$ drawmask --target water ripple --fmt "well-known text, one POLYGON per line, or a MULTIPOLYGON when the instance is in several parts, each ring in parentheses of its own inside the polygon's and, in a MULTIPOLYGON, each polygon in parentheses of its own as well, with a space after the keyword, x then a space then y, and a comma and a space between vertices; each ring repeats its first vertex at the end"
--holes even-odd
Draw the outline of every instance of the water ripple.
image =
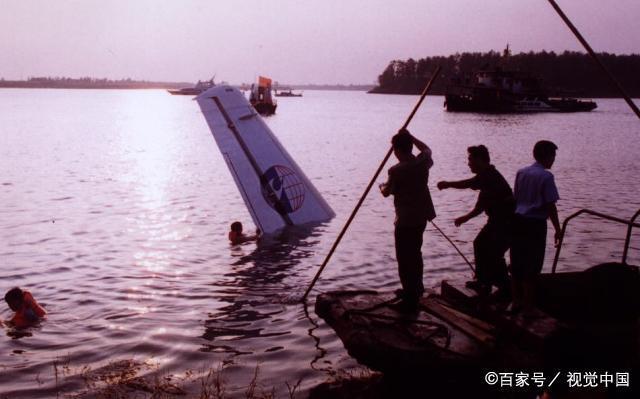
MULTIPOLYGON (((161 91, 56 91, 0 92, 0 109, 12 109, 12 117, 0 111, 4 155, 0 159, 3 180, 0 192, 0 269, 5 290, 17 284, 30 290, 50 313, 41 325, 22 331, 4 329, 10 339, 0 340, 0 383, 13 397, 55 397, 52 361, 62 361, 77 369, 89 365, 96 368, 115 360, 157 361, 160 372, 178 372, 218 364, 225 365, 232 388, 244 386, 259 363, 262 377, 281 396, 287 396, 284 382, 301 379, 304 391, 337 370, 356 366, 331 329, 313 314, 314 295, 330 289, 363 289, 392 290, 399 287, 394 254, 392 201, 372 191, 311 294, 307 310, 299 301, 388 146, 389 137, 416 100, 408 96, 369 96, 363 93, 311 92, 304 102, 282 102, 278 117, 267 121, 338 215, 331 223, 289 229, 259 242, 230 247, 226 236, 230 223, 238 219, 251 231, 251 219, 203 120, 191 101, 181 102, 161 91), (45 135, 37 120, 50 121, 45 135), (42 113, 33 119, 33 108, 42 113)), ((554 171, 562 199, 558 204, 562 217, 584 206, 628 218, 640 207, 638 180, 640 137, 635 119, 623 111, 625 104, 618 100, 599 100, 598 114, 492 116, 472 114, 449 114, 428 105, 410 128, 432 146, 435 162, 430 181, 468 177, 466 147, 482 142, 490 148, 492 160, 511 183, 517 169, 529 163, 532 144, 540 138, 551 139, 560 146, 554 171)), ((589 264, 620 257, 624 230, 586 218, 572 224, 561 259, 562 270, 580 270, 589 264)), ((432 190, 438 213, 437 223, 466 255, 472 259, 472 240, 485 219, 480 217, 457 229, 452 222, 475 204, 475 192, 432 190)), ((425 287, 436 287, 443 278, 469 278, 469 267, 431 226, 424 235, 425 287)), ((634 232, 629 261, 640 262, 640 232, 634 232)), ((71 378, 60 383, 65 392, 76 392, 84 386, 71 378)), ((3 320, 11 316, 7 308, 0 311, 3 320)), ((547 247, 547 269, 553 247, 547 247)))

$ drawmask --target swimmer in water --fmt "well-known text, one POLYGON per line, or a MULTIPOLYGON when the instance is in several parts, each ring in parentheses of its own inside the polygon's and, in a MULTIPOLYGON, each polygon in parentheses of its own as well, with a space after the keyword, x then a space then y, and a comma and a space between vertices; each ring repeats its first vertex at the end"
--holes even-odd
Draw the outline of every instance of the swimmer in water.
POLYGON ((229 233, 228 234, 228 238, 232 245, 235 245, 251 241, 256 241, 260 238, 261 234, 261 230, 256 228, 256 234, 250 236, 243 233, 243 227, 241 222, 236 221, 231 224, 229 233))
POLYGON ((18 328, 26 327, 38 321, 47 314, 46 310, 40 306, 30 292, 16 287, 8 291, 5 295, 5 300, 9 306, 15 313, 10 322, 18 328))

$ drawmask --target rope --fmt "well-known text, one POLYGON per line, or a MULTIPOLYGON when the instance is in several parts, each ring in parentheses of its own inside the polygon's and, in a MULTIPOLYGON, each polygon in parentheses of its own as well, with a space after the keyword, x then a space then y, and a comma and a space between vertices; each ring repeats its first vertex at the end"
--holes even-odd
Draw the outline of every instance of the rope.
POLYGON ((473 272, 475 275, 475 269, 473 265, 471 263, 455 244, 435 223, 435 222, 431 221, 431 223, 438 231, 455 249, 458 253, 464 260, 473 272))
MULTIPOLYGON (((407 324, 422 325, 434 327, 434 331, 427 336, 419 340, 422 341, 430 341, 434 336, 439 335, 444 336, 446 340, 445 345, 445 349, 450 346, 451 338, 451 333, 448 327, 444 324, 439 322, 433 321, 391 316, 364 311, 356 309, 352 309, 345 311, 344 316, 353 315, 395 322, 393 325, 397 328, 400 324, 407 324)), ((416 337, 408 331, 404 331, 410 338, 415 340, 416 337)))

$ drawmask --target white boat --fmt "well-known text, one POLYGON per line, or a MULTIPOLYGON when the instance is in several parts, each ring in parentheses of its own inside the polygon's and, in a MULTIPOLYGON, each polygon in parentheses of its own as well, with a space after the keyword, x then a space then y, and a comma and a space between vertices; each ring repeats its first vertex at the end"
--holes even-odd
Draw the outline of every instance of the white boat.
POLYGON ((177 89, 169 89, 168 92, 173 95, 194 95, 192 96, 198 95, 210 88, 215 86, 214 80, 213 78, 207 81, 198 81, 194 87, 185 88, 177 89))
POLYGON ((537 98, 529 99, 530 98, 525 98, 514 103, 514 112, 559 112, 559 110, 549 105, 548 103, 537 98))

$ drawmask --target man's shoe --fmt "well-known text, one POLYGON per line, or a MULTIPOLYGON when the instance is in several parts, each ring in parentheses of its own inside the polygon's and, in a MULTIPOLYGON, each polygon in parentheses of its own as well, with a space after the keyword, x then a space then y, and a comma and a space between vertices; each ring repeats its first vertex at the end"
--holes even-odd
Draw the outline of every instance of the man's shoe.
POLYGON ((494 292, 491 296, 495 301, 500 302, 507 302, 511 301, 511 297, 510 290, 503 288, 498 288, 495 293, 494 292))
POLYGON ((465 287, 472 289, 482 295, 486 295, 490 294, 491 290, 491 286, 484 284, 477 280, 470 280, 465 283, 465 287))
POLYGON ((470 280, 465 282, 465 286, 468 288, 473 289, 475 290, 481 283, 477 280, 470 280))
POLYGON ((408 301, 403 299, 400 302, 389 305, 390 308, 398 312, 406 314, 414 314, 418 312, 419 308, 419 302, 413 301, 408 301))
POLYGON ((509 314, 514 315, 521 311, 522 310, 522 306, 514 302, 511 302, 507 307, 505 310, 505 312, 509 314))

